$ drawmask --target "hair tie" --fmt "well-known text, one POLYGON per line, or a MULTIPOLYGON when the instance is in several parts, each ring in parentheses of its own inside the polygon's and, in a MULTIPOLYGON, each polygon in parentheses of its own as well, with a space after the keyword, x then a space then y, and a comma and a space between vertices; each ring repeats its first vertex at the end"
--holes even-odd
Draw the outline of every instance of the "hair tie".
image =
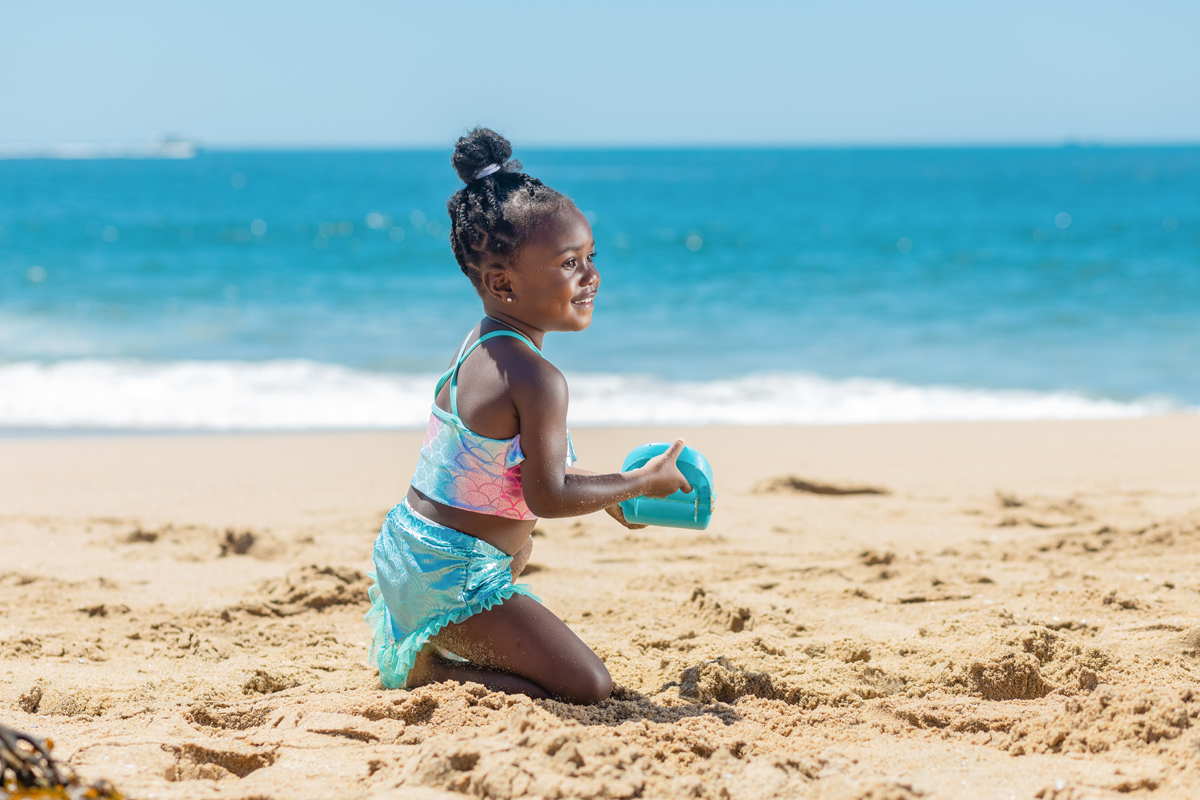
POLYGON ((503 168, 500 164, 493 163, 479 170, 474 176, 474 180, 479 180, 499 171, 503 168))

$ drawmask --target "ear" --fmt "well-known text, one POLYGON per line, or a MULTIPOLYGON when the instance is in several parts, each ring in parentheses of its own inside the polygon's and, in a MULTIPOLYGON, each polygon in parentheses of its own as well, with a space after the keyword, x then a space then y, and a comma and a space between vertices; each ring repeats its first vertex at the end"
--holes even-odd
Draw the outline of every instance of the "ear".
POLYGON ((510 271, 502 264, 494 262, 481 269, 480 274, 480 285, 485 296, 489 296, 501 302, 513 296, 513 289, 510 271))

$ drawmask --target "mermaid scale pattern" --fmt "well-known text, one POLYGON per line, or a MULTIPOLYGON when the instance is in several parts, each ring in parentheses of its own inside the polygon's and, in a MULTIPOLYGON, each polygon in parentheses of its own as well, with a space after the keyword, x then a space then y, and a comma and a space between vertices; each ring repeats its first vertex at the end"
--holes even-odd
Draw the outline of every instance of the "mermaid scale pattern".
MULTIPOLYGON (((536 518, 525 503, 521 481, 521 463, 525 457, 521 448, 519 435, 507 440, 492 439, 478 435, 459 424, 448 414, 444 419, 434 407, 412 482, 413 487, 431 499, 453 507, 512 519, 527 520, 536 518)), ((568 432, 568 450, 567 467, 575 464, 575 452, 568 432)))
POLYGON ((432 499, 457 508, 519 520, 535 519, 523 498, 520 464, 524 459, 518 436, 507 440, 489 439, 446 421, 434 413, 431 417, 412 484, 417 489, 432 499))

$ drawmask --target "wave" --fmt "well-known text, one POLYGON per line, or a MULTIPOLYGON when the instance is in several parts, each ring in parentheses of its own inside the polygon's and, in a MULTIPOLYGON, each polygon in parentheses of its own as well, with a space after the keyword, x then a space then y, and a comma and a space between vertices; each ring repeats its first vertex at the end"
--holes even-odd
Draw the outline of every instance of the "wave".
MULTIPOLYGON (((148 362, 128 360, 76 360, 56 362, 18 362, 0 365, 0 429, 88 429, 210 431, 423 428, 427 421, 435 375, 370 372, 305 360, 148 362)), ((580 373, 567 376, 571 391, 569 422, 573 427, 662 424, 695 425, 841 424, 931 421, 1046 420, 1132 418, 1183 410, 1179 404, 1153 397, 1125 403, 1066 391, 985 390, 947 386, 919 386, 874 379, 832 379, 804 373, 771 373, 708 381, 670 381, 646 376, 580 373)))

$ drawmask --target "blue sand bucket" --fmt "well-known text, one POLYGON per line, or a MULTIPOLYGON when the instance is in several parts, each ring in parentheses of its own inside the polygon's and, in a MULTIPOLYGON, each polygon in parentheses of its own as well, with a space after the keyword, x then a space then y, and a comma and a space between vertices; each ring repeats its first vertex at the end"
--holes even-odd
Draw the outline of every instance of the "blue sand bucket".
MULTIPOLYGON (((705 457, 695 449, 685 446, 678 457, 677 467, 692 487, 692 492, 678 491, 664 498, 651 498, 640 496, 619 503, 628 523, 704 530, 708 526, 712 514, 714 497, 712 469, 705 457)), ((622 471, 629 471, 644 466, 650 459, 663 453, 670 447, 670 443, 647 443, 632 450, 623 462, 622 471)))

